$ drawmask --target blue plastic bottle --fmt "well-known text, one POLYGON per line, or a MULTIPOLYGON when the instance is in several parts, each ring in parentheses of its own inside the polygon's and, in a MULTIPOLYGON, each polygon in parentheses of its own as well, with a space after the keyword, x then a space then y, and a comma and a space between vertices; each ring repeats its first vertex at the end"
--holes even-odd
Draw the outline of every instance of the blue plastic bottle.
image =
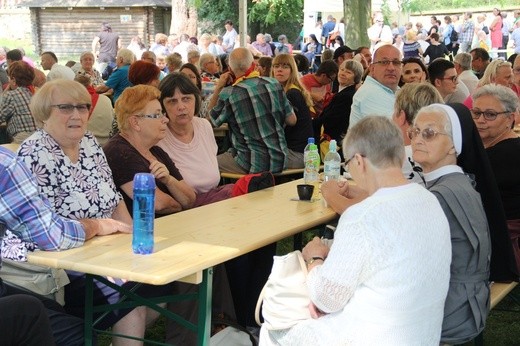
POLYGON ((138 173, 134 175, 133 186, 133 232, 132 249, 135 254, 149 254, 153 253, 154 243, 154 218, 155 214, 154 210, 155 192, 155 179, 153 175, 149 173, 138 173))

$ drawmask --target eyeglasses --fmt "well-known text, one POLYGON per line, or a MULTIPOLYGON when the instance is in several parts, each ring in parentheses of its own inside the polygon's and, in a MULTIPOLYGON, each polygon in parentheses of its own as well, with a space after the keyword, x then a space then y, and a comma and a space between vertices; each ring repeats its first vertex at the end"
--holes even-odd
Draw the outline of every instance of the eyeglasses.
POLYGON ((441 78, 444 80, 451 80, 454 84, 457 80, 458 76, 456 75, 454 76, 441 78))
POLYGON ((471 109, 470 111, 472 115, 472 118, 476 120, 480 118, 483 114, 485 120, 492 121, 496 119, 498 115, 510 113, 509 111, 498 112, 491 110, 482 111, 477 109, 471 109))
MULTIPOLYGON (((348 165, 351 161, 357 154, 358 153, 356 153, 352 155, 349 159, 344 162, 343 166, 346 171, 348 171, 348 165)), ((359 154, 362 158, 366 157, 365 155, 361 154, 359 154)))
POLYGON ((140 118, 155 119, 161 119, 165 117, 166 115, 166 113, 165 112, 162 112, 154 114, 149 114, 135 115, 135 116, 140 118))
POLYGON ((76 105, 68 104, 57 104, 55 105, 51 105, 51 107, 53 107, 58 108, 61 113, 66 115, 70 115, 73 113, 74 109, 77 109, 79 113, 86 113, 90 111, 91 105, 89 104, 80 104, 76 105))
POLYGON ((395 67, 401 67, 402 65, 402 61, 398 60, 383 60, 379 61, 373 62, 373 64, 380 64, 385 67, 387 67, 391 64, 395 67))
POLYGON ((426 128, 422 130, 416 127, 417 128, 412 128, 408 129, 407 134, 409 139, 411 140, 415 138, 416 138, 420 133, 422 138, 426 141, 430 141, 434 139, 437 135, 448 135, 445 133, 439 132, 434 130, 431 128, 426 128))

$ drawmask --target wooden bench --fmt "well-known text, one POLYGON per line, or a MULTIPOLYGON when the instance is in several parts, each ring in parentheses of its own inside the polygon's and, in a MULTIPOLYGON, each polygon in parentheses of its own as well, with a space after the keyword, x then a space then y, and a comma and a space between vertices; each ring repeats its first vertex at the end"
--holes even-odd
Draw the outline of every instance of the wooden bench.
MULTIPOLYGON (((518 282, 504 283, 499 283, 493 282, 490 288, 490 310, 496 307, 500 301, 506 297, 518 284, 518 282)), ((484 346, 484 330, 474 339, 473 344, 476 346, 484 346)))
POLYGON ((495 308, 498 303, 510 293, 518 284, 517 282, 512 282, 510 283, 494 283, 491 285, 490 292, 490 309, 491 309, 495 308))
MULTIPOLYGON (((287 169, 279 173, 274 173, 273 175, 275 179, 276 184, 278 184, 292 180, 299 179, 303 177, 304 168, 300 168, 296 169, 287 169)), ((230 183, 235 181, 241 178, 247 174, 235 173, 221 172, 221 177, 224 183, 230 183)))

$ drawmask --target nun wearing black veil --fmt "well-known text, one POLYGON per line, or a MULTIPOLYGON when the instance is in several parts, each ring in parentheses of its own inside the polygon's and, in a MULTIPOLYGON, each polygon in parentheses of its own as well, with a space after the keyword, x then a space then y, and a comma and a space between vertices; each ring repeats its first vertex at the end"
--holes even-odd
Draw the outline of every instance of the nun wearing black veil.
POLYGON ((481 142, 480 146, 482 150, 469 149, 466 147, 475 145, 472 140, 474 126, 468 127, 466 122, 473 124, 472 118, 461 113, 460 118, 453 108, 439 103, 421 108, 408 132, 411 143, 414 161, 422 166, 427 189, 437 197, 450 225, 450 231, 452 246, 452 261, 450 269, 450 285, 445 304, 441 339, 441 343, 460 344, 472 340, 484 329, 489 310, 489 287, 491 252, 490 228, 481 197, 475 188, 475 182, 482 182, 479 169, 467 172, 464 162, 479 162, 479 165, 490 166, 481 142), (477 156, 484 157, 486 161, 481 161, 477 156))

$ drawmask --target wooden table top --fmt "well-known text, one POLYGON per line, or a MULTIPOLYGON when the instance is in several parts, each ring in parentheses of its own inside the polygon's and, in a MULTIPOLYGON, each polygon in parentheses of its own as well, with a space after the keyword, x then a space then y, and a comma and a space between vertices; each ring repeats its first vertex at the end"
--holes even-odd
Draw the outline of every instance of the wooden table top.
POLYGON ((36 251, 28 256, 29 262, 36 264, 105 276, 109 276, 157 285, 179 280, 196 283, 201 282, 201 272, 205 269, 289 236, 332 220, 337 216, 333 210, 324 206, 321 200, 311 202, 290 200, 297 197, 296 185, 303 180, 298 180, 288 183, 201 207, 166 216, 155 220, 155 246, 154 253, 150 255, 134 255, 131 246, 131 235, 124 234, 96 237, 86 242, 83 247, 59 252, 36 251))

